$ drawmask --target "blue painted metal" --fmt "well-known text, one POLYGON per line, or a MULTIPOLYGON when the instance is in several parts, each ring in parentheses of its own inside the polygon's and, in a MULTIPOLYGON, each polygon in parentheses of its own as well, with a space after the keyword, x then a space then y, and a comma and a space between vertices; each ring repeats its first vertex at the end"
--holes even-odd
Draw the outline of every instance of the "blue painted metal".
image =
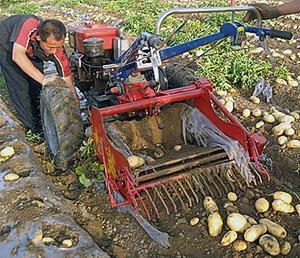
MULTIPOLYGON (((239 34, 239 32, 246 32, 253 33, 260 37, 261 40, 270 35, 271 30, 255 27, 251 27, 245 26, 239 23, 224 23, 219 32, 206 36, 202 37, 174 46, 159 50, 159 54, 162 61, 166 60, 173 57, 184 53, 192 50, 198 47, 206 45, 228 37, 232 37, 231 44, 234 45, 239 34)), ((138 50, 144 48, 147 38, 152 35, 148 33, 142 33, 140 37, 134 41, 134 42, 127 51, 125 51, 115 63, 119 65, 119 69, 112 76, 112 80, 118 80, 123 81, 127 79, 136 67, 136 61, 138 50)))

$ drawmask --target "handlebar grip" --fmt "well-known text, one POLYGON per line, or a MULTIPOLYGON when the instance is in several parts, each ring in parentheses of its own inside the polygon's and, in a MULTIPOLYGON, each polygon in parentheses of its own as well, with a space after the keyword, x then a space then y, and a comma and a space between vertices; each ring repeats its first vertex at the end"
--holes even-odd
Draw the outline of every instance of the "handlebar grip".
POLYGON ((154 47, 155 49, 159 49, 163 46, 163 42, 162 40, 159 36, 153 35, 149 37, 147 41, 150 47, 154 47))
POLYGON ((268 35, 272 38, 280 38, 288 40, 292 39, 293 35, 291 32, 279 30, 273 29, 270 31, 270 35, 268 35))

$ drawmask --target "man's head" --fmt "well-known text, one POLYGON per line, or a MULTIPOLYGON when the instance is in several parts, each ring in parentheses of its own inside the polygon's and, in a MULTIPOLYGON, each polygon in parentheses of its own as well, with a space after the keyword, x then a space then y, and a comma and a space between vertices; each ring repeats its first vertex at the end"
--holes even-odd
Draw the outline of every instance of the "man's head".
POLYGON ((38 28, 38 34, 37 39, 39 42, 41 47, 44 51, 46 55, 50 55, 56 53, 58 49, 62 48, 66 35, 66 29, 63 23, 55 19, 50 19, 43 22, 42 22, 38 28))

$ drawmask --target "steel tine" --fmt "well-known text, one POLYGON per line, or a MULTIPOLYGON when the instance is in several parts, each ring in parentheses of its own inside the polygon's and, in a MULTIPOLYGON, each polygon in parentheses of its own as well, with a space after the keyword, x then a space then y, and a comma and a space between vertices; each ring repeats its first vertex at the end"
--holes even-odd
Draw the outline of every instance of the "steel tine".
POLYGON ((195 183, 195 186, 196 184, 199 188, 204 198, 206 195, 203 189, 200 179, 197 178, 197 175, 193 175, 192 177, 195 183))
POLYGON ((238 177, 236 176, 234 168, 233 167, 229 170, 230 172, 233 179, 234 177, 235 183, 236 181, 240 189, 243 189, 243 187, 240 182, 238 177))
POLYGON ((214 198, 214 195, 209 186, 205 180, 205 178, 203 178, 202 174, 199 174, 199 176, 202 180, 204 184, 206 187, 207 189, 208 187, 208 190, 212 198, 214 198))
MULTIPOLYGON (((252 168, 252 169, 256 174, 258 178, 260 183, 262 183, 262 179, 259 173, 254 166, 250 163, 250 168, 252 168)), ((256 186, 256 182, 255 180, 255 184, 256 186)))
MULTIPOLYGON (((213 178, 212 179, 212 174, 207 174, 206 176, 211 179, 211 181, 214 186, 217 190, 217 191, 219 194, 219 196, 222 196, 222 192, 221 192, 219 187, 218 186, 215 182, 213 178)), ((212 171, 216 168, 211 168, 211 172, 214 173, 216 172, 214 171, 212 171)))
POLYGON ((234 183, 234 181, 229 174, 229 173, 227 172, 231 170, 225 170, 227 171, 223 173, 225 173, 225 178, 226 178, 228 182, 231 187, 232 191, 235 191, 235 189, 232 183, 233 181, 234 183))
POLYGON ((145 212, 149 220, 151 220, 151 217, 149 212, 144 202, 142 197, 141 196, 137 190, 137 193, 136 193, 138 197, 138 200, 141 202, 143 209, 145 212))
POLYGON ((149 200, 151 205, 154 209, 158 218, 160 218, 158 210, 150 194, 147 189, 144 189, 144 191, 145 191, 147 196, 149 200))
POLYGON ((166 204, 161 195, 156 187, 153 187, 159 198, 163 205, 166 210, 168 216, 170 214, 169 211, 169 210, 166 204))
POLYGON ((183 208, 185 207, 185 205, 182 199, 175 186, 171 183, 170 184, 170 185, 177 196, 183 208))
POLYGON ((222 185, 225 190, 225 193, 228 193, 229 192, 227 187, 226 186, 223 182, 219 175, 220 171, 220 168, 218 166, 217 171, 218 169, 218 173, 215 174, 215 176, 220 184, 221 185, 222 185))
POLYGON ((164 185, 161 185, 161 186, 164 190, 167 196, 170 200, 174 208, 174 212, 177 213, 177 207, 174 201, 168 191, 164 185))
POLYGON ((196 193, 192 187, 191 183, 189 182, 187 178, 184 179, 187 184, 189 187, 191 191, 195 198, 196 204, 200 203, 199 202, 199 201, 198 197, 196 193))
POLYGON ((177 182, 184 193, 184 194, 187 198, 189 203, 189 207, 192 207, 192 201, 190 197, 186 191, 184 187, 181 183, 180 180, 177 180, 177 182))

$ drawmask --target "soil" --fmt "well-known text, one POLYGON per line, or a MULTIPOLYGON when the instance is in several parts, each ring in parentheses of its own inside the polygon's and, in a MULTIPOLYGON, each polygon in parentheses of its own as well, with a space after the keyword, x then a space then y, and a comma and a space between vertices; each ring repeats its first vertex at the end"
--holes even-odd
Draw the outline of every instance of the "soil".
MULTIPOLYGON (((248 244, 246 251, 239 252, 233 251, 232 246, 224 247, 220 245, 221 238, 228 229, 225 225, 221 235, 214 238, 209 236, 207 229, 207 217, 201 201, 192 207, 187 205, 178 212, 168 215, 162 213, 160 219, 154 218, 150 223, 162 232, 166 232, 170 237, 170 248, 164 248, 151 239, 133 217, 127 213, 122 213, 110 206, 106 186, 95 181, 90 188, 83 188, 73 170, 58 176, 51 175, 55 169, 45 153, 43 146, 33 145, 27 141, 17 119, 2 105, 1 109, 0 124, 0 149, 11 144, 19 155, 0 164, 1 176, 14 171, 21 177, 18 181, 7 183, 1 178, 0 184, 1 212, 0 244, 1 252, 0 257, 54 257, 109 257, 102 250, 115 257, 269 257, 256 242, 248 244), (50 237, 54 240, 49 246, 42 243, 42 237, 50 237), (64 248, 62 242, 67 239, 71 240, 74 245, 70 248, 64 248), (198 217, 200 222, 194 226, 190 226, 190 219, 198 217)), ((300 174, 295 172, 300 160, 299 149, 290 149, 279 147, 274 136, 270 132, 271 126, 267 125, 258 130, 253 127, 259 119, 252 118, 247 120, 241 119, 241 113, 244 108, 268 110, 274 105, 283 110, 299 110, 300 87, 282 86, 274 83, 274 95, 271 103, 263 102, 257 106, 248 100, 252 92, 237 90, 231 93, 235 100, 236 109, 234 113, 251 132, 257 131, 263 134, 269 140, 264 152, 272 159, 271 181, 264 180, 262 184, 241 189, 235 188, 239 200, 233 203, 239 211, 258 220, 263 217, 268 218, 283 225, 288 233, 286 240, 291 243, 292 249, 287 257, 300 257, 300 216, 295 213, 285 215, 271 210, 261 214, 255 212, 254 203, 257 198, 263 197, 272 203, 272 193, 279 190, 287 191, 293 194, 293 205, 300 204, 300 174)), ((171 151, 174 145, 182 145, 181 128, 178 109, 170 109, 169 112, 161 113, 157 120, 163 124, 164 130, 157 130, 158 124, 155 118, 148 118, 147 126, 137 127, 135 120, 120 127, 126 137, 126 141, 135 154, 144 149, 149 149, 150 156, 162 145, 166 155, 172 156, 171 151)), ((79 17, 79 13, 52 8, 54 17, 70 22, 79 17)), ((297 29, 293 29, 294 24, 299 26, 299 21, 288 17, 278 19, 276 29, 290 26, 298 39, 297 29)), ((275 47, 281 50, 290 48, 298 52, 299 41, 291 45, 287 42, 276 43, 272 41, 271 47, 275 47)), ((228 211, 223 207, 228 198, 224 195, 215 199, 218 205, 221 215, 224 221, 228 211)), ((296 77, 300 75, 299 64, 288 59, 278 61, 277 65, 283 62, 290 66, 296 77)), ((85 7, 89 13, 93 14, 93 8, 85 7)), ((100 20, 99 15, 94 14, 94 20, 100 20)), ((299 129, 299 122, 294 125, 299 129)), ((42 12, 42 16, 49 16, 42 12)))

